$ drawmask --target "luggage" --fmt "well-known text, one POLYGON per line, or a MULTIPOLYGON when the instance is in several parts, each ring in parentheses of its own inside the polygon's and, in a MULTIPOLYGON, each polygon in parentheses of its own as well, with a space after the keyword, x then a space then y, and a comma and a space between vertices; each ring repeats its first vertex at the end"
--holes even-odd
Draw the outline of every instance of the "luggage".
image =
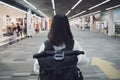
POLYGON ((77 68, 76 64, 77 66, 77 62, 78 60, 77 55, 81 54, 85 54, 84 53, 83 51, 76 51, 64 49, 56 51, 51 49, 53 48, 52 47, 48 41, 46 42, 45 43, 45 50, 40 53, 32 55, 34 56, 32 57, 37 59, 40 66, 39 76, 38 80, 40 79, 41 80, 83 80, 83 77, 81 71, 77 68), (50 49, 47 49, 48 48, 50 49))

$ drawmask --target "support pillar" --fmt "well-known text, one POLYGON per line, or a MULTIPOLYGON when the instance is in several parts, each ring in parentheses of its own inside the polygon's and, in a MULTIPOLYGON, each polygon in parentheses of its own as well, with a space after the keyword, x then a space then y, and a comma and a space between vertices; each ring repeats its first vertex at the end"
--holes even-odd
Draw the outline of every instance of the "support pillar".
POLYGON ((32 31, 31 28, 32 30, 31 25, 31 10, 28 10, 27 15, 27 36, 32 36, 32 31))
POLYGON ((115 34, 115 28, 114 19, 113 10, 109 10, 108 13, 108 36, 114 36, 115 34))
POLYGON ((91 15, 90 18, 90 31, 94 30, 93 29, 93 25, 94 27, 93 23, 94 25, 93 15, 91 15))

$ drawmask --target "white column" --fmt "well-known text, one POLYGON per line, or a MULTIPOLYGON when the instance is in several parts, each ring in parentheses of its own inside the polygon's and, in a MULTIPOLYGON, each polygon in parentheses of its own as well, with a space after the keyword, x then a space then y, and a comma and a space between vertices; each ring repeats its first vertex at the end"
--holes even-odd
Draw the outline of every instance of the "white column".
POLYGON ((49 30, 49 26, 50 22, 49 24, 49 18, 46 18, 47 22, 47 30, 49 30))
POLYGON ((84 17, 81 18, 82 20, 81 24, 82 28, 80 29, 84 29, 85 25, 85 21, 84 17))
POLYGON ((115 35, 115 31, 114 20, 113 10, 109 10, 108 13, 108 36, 114 36, 115 35))
POLYGON ((43 17, 42 22, 42 30, 46 29, 45 28, 45 19, 43 17))
POLYGON ((27 17, 27 36, 32 36, 31 25, 31 10, 28 10, 27 17))
POLYGON ((93 25, 94 27, 93 23, 94 25, 93 15, 91 15, 90 18, 90 31, 94 30, 93 29, 93 25))

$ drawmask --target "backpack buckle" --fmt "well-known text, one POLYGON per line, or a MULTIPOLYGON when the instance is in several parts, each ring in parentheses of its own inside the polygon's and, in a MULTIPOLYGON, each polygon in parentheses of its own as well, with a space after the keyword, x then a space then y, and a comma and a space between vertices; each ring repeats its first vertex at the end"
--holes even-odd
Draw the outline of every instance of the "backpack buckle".
POLYGON ((60 51, 55 51, 54 58, 56 60, 63 60, 64 58, 64 52, 60 51))

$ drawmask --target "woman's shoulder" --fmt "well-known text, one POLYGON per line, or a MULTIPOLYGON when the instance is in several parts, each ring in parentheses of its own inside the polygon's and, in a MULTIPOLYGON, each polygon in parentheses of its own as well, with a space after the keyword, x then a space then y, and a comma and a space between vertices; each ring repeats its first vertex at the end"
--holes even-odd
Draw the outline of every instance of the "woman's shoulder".
POLYGON ((46 44, 42 43, 39 49, 38 53, 39 53, 44 50, 45 46, 45 45, 46 44))
POLYGON ((74 45, 73 50, 78 50, 83 51, 83 50, 80 44, 77 40, 74 40, 74 45))
POLYGON ((74 40, 74 45, 79 45, 79 42, 76 40, 74 40))

